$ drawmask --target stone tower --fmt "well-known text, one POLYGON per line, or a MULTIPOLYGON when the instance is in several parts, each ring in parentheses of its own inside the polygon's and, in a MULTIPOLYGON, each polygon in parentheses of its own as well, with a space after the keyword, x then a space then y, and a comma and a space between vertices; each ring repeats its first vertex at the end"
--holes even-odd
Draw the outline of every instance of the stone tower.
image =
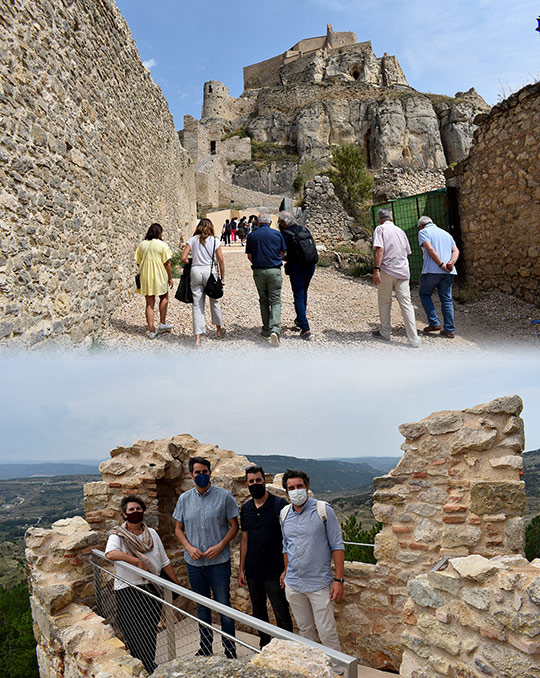
POLYGON ((232 119, 231 103, 231 99, 228 88, 222 83, 218 81, 209 81, 204 84, 202 115, 202 119, 219 118, 229 121, 232 119))

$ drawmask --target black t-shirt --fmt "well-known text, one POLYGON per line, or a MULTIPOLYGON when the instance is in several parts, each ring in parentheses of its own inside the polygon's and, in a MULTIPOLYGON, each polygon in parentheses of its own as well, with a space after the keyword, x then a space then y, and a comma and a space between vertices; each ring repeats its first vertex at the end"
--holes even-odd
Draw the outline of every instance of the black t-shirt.
POLYGON ((246 576, 254 579, 269 580, 279 579, 284 569, 284 564, 282 550, 282 536, 279 515, 282 508, 287 504, 286 500, 269 493, 267 500, 261 507, 257 508, 252 498, 242 506, 240 515, 242 531, 248 531, 248 545, 246 559, 244 568, 246 576))

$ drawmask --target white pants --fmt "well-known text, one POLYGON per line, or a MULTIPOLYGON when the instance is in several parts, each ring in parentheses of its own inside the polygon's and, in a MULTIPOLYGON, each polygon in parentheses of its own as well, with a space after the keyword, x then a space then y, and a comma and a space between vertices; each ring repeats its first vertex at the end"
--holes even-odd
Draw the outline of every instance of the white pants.
MULTIPOLYGON (((299 630, 300 636, 320 643, 336 650, 341 651, 334 614, 333 603, 329 597, 331 587, 326 587, 317 591, 308 593, 299 593, 286 584, 285 589, 286 598, 289 603, 299 630), (317 640, 317 632, 319 637, 317 640)), ((334 672, 343 672, 343 666, 334 666, 334 672)))
MULTIPOLYGON (((210 265, 206 266, 192 266, 190 278, 193 298, 192 310, 193 316, 193 331, 194 335, 205 334, 205 300, 204 287, 210 275, 211 269, 210 265)), ((213 325, 222 325, 222 315, 219 300, 209 298, 211 313, 211 320, 213 325)))
POLYGON ((380 275, 381 281, 378 287, 378 303, 380 318, 380 333, 385 339, 390 339, 391 331, 391 315, 392 293, 394 291, 400 307, 408 340, 411 345, 419 345, 419 340, 416 327, 414 309, 411 301, 410 292, 409 280, 403 280, 389 275, 381 270, 380 275))

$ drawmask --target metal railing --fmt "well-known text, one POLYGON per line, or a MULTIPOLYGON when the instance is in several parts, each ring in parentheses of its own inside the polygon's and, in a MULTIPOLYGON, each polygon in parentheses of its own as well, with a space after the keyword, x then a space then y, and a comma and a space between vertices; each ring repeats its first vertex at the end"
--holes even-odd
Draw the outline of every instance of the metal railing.
POLYGON ((229 658, 249 659, 260 650, 252 644, 259 639, 255 635, 241 631, 234 636, 225 632, 221 627, 206 622, 179 606, 181 598, 203 606, 223 617, 232 619, 244 628, 257 632, 262 632, 272 637, 296 642, 323 651, 330 659, 335 669, 340 667, 348 678, 357 678, 358 659, 285 630, 215 601, 122 561, 121 566, 129 573, 145 579, 148 583, 144 585, 135 585, 120 577, 111 568, 112 564, 101 550, 92 550, 92 559, 95 584, 96 612, 106 620, 124 640, 132 655, 140 659, 150 673, 160 664, 176 658, 224 653, 229 658), (219 638, 223 649, 219 648, 219 638))

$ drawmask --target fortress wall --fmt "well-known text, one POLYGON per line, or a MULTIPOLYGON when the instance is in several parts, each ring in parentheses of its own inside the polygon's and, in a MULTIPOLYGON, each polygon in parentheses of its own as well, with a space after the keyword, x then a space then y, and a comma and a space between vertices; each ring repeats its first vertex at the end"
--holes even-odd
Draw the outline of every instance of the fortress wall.
MULTIPOLYGON (((519 396, 508 396, 462 411, 435 413, 416 423, 403 424, 399 429, 406 439, 402 447, 404 454, 395 470, 375 480, 374 517, 384 525, 375 543, 376 565, 349 561, 345 568, 345 598, 336 605, 338 629, 343 651, 374 667, 399 670, 404 645, 407 649, 404 666, 416 666, 406 678, 446 675, 479 678, 479 673, 443 673, 445 654, 431 673, 422 673, 426 658, 439 656, 443 640, 456 632, 457 626, 443 627, 459 618, 461 626, 478 635, 497 640, 496 650, 483 651, 487 641, 482 640, 481 655, 499 669, 501 675, 518 676, 530 674, 504 673, 501 667, 514 667, 517 649, 526 655, 538 654, 538 615, 525 596, 536 606, 540 599, 533 569, 521 559, 524 537, 523 513, 525 497, 522 473, 523 423, 519 416, 522 406, 519 396), (489 583, 489 594, 478 592, 473 581, 445 587, 443 583, 458 573, 463 579, 468 577, 455 566, 473 554, 494 571, 504 563, 504 576, 489 583), (443 555, 454 559, 448 572, 429 573, 443 555), (486 607, 488 597, 494 605, 486 607)), ((31 528, 27 533, 27 557, 30 568, 31 598, 42 678, 56 676, 59 665, 97 670, 105 663, 113 676, 139 676, 138 669, 110 628, 88 608, 94 598, 90 570, 85 558, 92 548, 104 548, 108 531, 119 522, 121 497, 130 492, 140 494, 147 503, 147 523, 158 530, 182 585, 187 585, 187 577, 171 514, 179 494, 193 487, 186 464, 191 456, 205 456, 212 462, 214 483, 231 491, 240 506, 250 497, 243 481, 248 459, 213 445, 202 444, 187 434, 162 440, 134 442, 133 446, 112 449, 111 459, 99 465, 103 480, 85 485, 85 520, 78 518, 56 522, 50 530, 31 528), (98 637, 92 648, 88 642, 90 630, 98 637), (122 666, 126 674, 111 669, 111 662, 122 666)), ((238 538, 231 549, 233 569, 231 589, 233 606, 250 613, 247 591, 237 588, 238 538)), ((87 675, 70 669, 66 676, 87 675)), ((461 649, 478 647, 460 642, 461 649)), ((283 491, 272 485, 269 489, 276 494, 283 491)))
POLYGON ((436 678, 440 676, 454 676, 466 678, 483 678, 487 676, 503 676, 507 678, 540 678, 540 559, 530 562, 518 555, 489 559, 473 555, 451 560, 447 572, 430 572, 409 582, 406 620, 407 626, 401 638, 405 648, 400 674, 404 678, 436 678))
POLYGON ((540 279, 540 244, 538 240, 538 225, 540 221, 540 139, 538 133, 540 126, 540 82, 526 87, 494 107, 486 118, 479 122, 469 156, 465 161, 446 174, 448 186, 457 186, 465 265, 468 280, 486 290, 495 288, 512 294, 539 305, 540 279))
POLYGON ((187 152, 181 146, 166 100, 142 63, 127 25, 112 0, 0 0, 0 75, 3 91, 0 133, 0 227, 0 309, 5 319, 0 324, 0 340, 29 346, 50 339, 78 342, 98 334, 119 304, 125 300, 133 287, 133 251, 152 221, 163 224, 166 240, 173 245, 195 217, 195 180, 187 152))

